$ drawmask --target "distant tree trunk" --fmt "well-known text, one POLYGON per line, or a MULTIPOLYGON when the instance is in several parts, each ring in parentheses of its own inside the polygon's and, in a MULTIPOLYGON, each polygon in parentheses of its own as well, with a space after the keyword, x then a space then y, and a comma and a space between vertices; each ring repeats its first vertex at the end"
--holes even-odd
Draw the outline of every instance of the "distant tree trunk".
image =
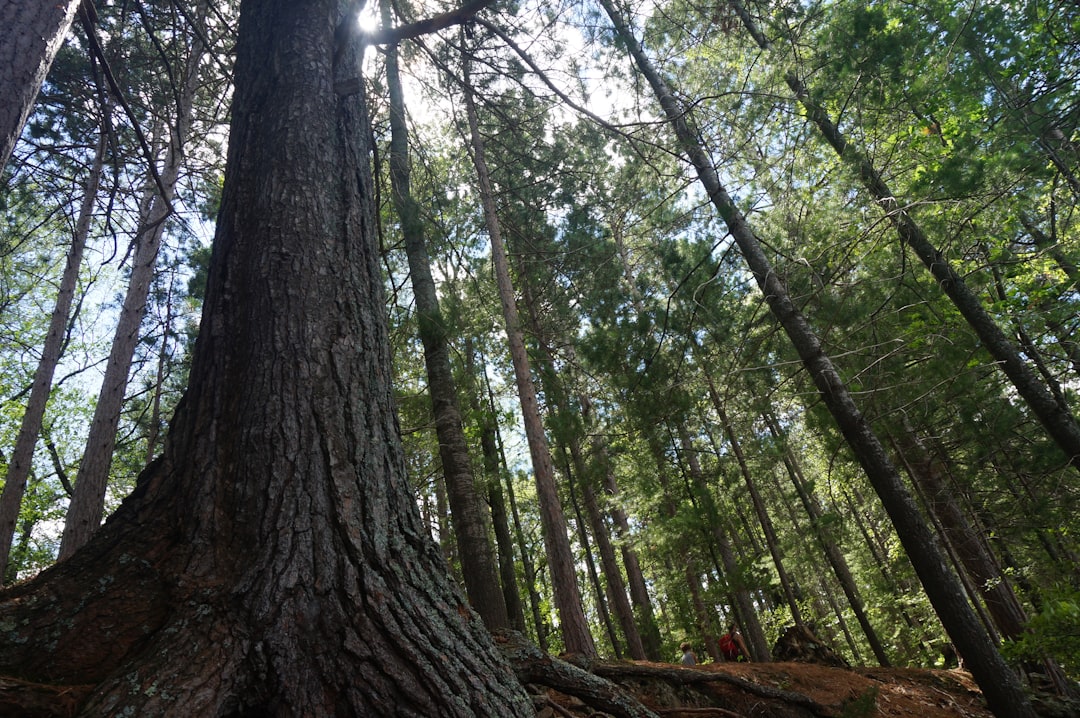
POLYGON ((173 330, 173 291, 176 279, 175 272, 171 277, 165 301, 165 316, 161 334, 161 348, 158 353, 158 357, 155 380, 152 390, 150 413, 146 440, 147 444, 144 463, 149 464, 155 456, 158 446, 158 441, 162 419, 162 398, 164 393, 169 355, 169 345, 173 330))
POLYGON ((583 514, 577 490, 578 481, 563 457, 566 464, 567 487, 571 504, 574 511, 576 525, 584 561, 596 598, 596 607, 616 659, 622 659, 623 655, 619 634, 611 618, 611 614, 606 597, 610 595, 610 584, 605 591, 605 583, 601 578, 594 559, 586 520, 583 514))
POLYGON ((139 227, 134 240, 129 280, 107 362, 103 379, 65 522, 58 559, 66 559, 89 540, 102 521, 109 473, 130 372, 151 285, 156 269, 157 258, 184 157, 201 63, 205 50, 201 40, 196 38, 185 64, 174 117, 168 132, 169 139, 163 168, 157 177, 148 176, 146 196, 140 215, 139 227))
POLYGON ((715 547, 720 552, 727 588, 733 597, 742 635, 746 638, 753 661, 764 662, 770 661, 770 650, 749 591, 744 583, 741 570, 722 518, 708 486, 691 440, 684 425, 678 427, 680 443, 693 489, 693 495, 704 504, 703 509, 715 547))
POLYGON ((560 616, 560 629, 567 651, 592 657, 596 656, 596 651, 583 610, 576 575, 574 559, 567 533, 567 524, 558 494, 551 455, 541 418, 511 283, 505 248, 502 241, 471 86, 467 74, 468 62, 466 62, 465 101, 471 136, 473 159, 476 168, 485 218, 492 249, 492 256, 502 307, 534 475, 555 604, 560 616))
POLYGON ((360 66, 360 49, 335 46, 335 29, 347 22, 338 0, 242 0, 227 165, 202 322, 192 361, 189 388, 173 419, 163 455, 144 471, 134 492, 81 550, 35 579, 0 593, 0 675, 64 684, 69 694, 85 695, 79 715, 202 716, 417 716, 530 715, 532 704, 477 616, 468 606, 423 526, 405 472, 389 372, 390 357, 369 160, 369 134, 362 93, 354 89, 360 66))
MULTIPOLYGON (((107 144, 109 103, 102 102, 102 126, 85 186, 82 201, 45 340, 5 479, 3 491, 0 495, 0 584, 6 575, 16 525, 25 489, 32 467, 33 454, 39 437, 56 367, 59 363, 69 323, 69 317, 98 192, 107 144)), ((3 5, 5 12, 10 8, 3 5)))
MULTIPOLYGON (((701 595, 701 581, 689 562, 684 566, 684 573, 691 604, 698 627, 701 642, 705 650, 714 662, 723 662, 725 659, 719 647, 718 638, 723 629, 718 630, 716 623, 717 617, 707 607, 701 595)), ((697 642, 691 639, 691 645, 697 642)))
POLYGON ((784 440, 782 430, 774 416, 767 412, 763 416, 772 436, 782 447, 782 458, 790 479, 809 519, 811 527, 838 581, 878 663, 883 666, 890 666, 890 661, 882 643, 867 614, 862 598, 843 553, 833 540, 826 535, 821 525, 823 512, 816 498, 807 489, 800 465, 784 440))
POLYGON ((584 505, 591 524, 600 555, 610 599, 627 643, 630 658, 634 660, 648 660, 635 619, 632 606, 627 596, 627 590, 609 533, 597 500, 596 491, 590 483, 583 482, 582 491, 584 505))
POLYGON ((796 625, 802 625, 804 621, 801 615, 797 595, 791 579, 786 570, 778 538, 761 495, 751 474, 740 443, 724 407, 720 396, 711 377, 706 371, 706 379, 712 404, 736 460, 752 501, 754 509, 765 537, 766 544, 780 580, 784 595, 792 614, 792 618, 796 625))
MULTIPOLYGON (((868 526, 868 521, 862 512, 849 491, 842 491, 842 496, 848 511, 848 515, 853 519, 882 577, 887 592, 898 593, 911 587, 901 585, 893 574, 888 565, 888 560, 881 550, 878 543, 872 535, 868 526)), ((924 632, 905 606, 900 606, 899 612, 909 630, 909 640, 901 642, 910 646, 911 638, 915 641, 924 661, 930 658, 931 654, 924 639, 924 632)))
POLYGON ((509 475, 509 464, 506 457, 505 448, 498 431, 498 425, 490 418, 497 415, 494 393, 485 377, 486 392, 488 407, 485 428, 490 430, 492 438, 498 442, 499 463, 508 473, 505 487, 511 517, 513 521, 514 534, 521 557, 524 576, 529 598, 531 616, 535 630, 537 643, 542 651, 548 651, 548 626, 542 615, 540 606, 541 600, 537 588, 539 574, 533 562, 529 546, 526 540, 516 500, 512 479, 509 475))
POLYGON ((969 573, 992 617, 995 626, 1002 636, 1014 639, 1022 634, 1027 617, 1015 594, 1007 577, 1001 574, 995 562, 953 498, 952 493, 939 469, 938 463, 915 434, 913 427, 906 427, 901 437, 897 439, 897 455, 902 457, 911 477, 924 491, 929 508, 939 519, 947 540, 953 547, 964 570, 969 573))
MULTIPOLYGON (((616 478, 608 460, 606 446, 600 444, 595 447, 594 459, 604 470, 604 489, 608 497, 609 513, 616 532, 627 578, 627 583, 639 636, 646 659, 654 661, 663 660, 660 633, 656 621, 651 599, 637 554, 631 543, 632 536, 627 515, 613 500, 619 495, 616 478)), ((583 414, 587 419, 592 413, 591 404, 583 405, 583 414)))
POLYGON ((474 419, 479 425, 479 434, 484 474, 486 479, 488 502, 490 508, 498 553, 499 575, 510 628, 521 632, 525 632, 525 621, 514 560, 514 541, 510 526, 505 494, 503 490, 496 428, 491 413, 483 409, 481 402, 483 391, 476 380, 475 350, 473 341, 466 337, 464 350, 466 393, 474 419))
MULTIPOLYGON (((693 128, 688 108, 673 95, 610 0, 599 0, 614 24, 616 34, 631 54, 641 74, 647 79, 676 135, 682 151, 687 154, 706 193, 726 225, 772 311, 795 348, 838 427, 877 492, 939 618, 966 662, 996 716, 1034 716, 1016 676, 1011 672, 963 596, 957 576, 947 567, 942 550, 877 436, 859 410, 831 359, 825 354, 820 341, 794 302, 743 215, 727 192, 693 128)), ((1080 451, 1074 459, 1080 461, 1080 451)))
MULTIPOLYGON (((497 578, 496 562, 489 538, 489 520, 476 487, 450 362, 448 331, 442 316, 425 241, 420 209, 411 194, 408 139, 403 92, 399 74, 397 45, 390 45, 385 54, 391 136, 389 161, 393 203, 399 218, 409 264, 419 332, 423 346, 428 385, 446 488, 467 596, 490 630, 505 629, 509 624, 506 606, 497 578)), ((392 26, 389 0, 380 3, 384 26, 392 26)))
POLYGON ((0 96, 5 99, 0 105, 0 174, 5 166, 31 112, 39 90, 75 16, 80 3, 76 0, 61 0, 53 2, 26 2, 22 0, 0 0, 0 96))

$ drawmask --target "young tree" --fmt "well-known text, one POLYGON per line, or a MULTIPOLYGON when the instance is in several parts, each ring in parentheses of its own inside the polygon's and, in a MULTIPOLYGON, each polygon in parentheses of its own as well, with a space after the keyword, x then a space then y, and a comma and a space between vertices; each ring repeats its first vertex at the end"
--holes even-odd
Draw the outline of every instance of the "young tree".
POLYGON ((194 351, 189 389, 172 422, 164 454, 142 474, 138 488, 84 548, 34 580, 7 591, 0 600, 0 624, 10 627, 0 649, 0 671, 38 683, 65 683, 85 714, 200 715, 524 715, 532 710, 524 692, 457 590, 421 522, 405 477, 389 382, 389 357, 373 214, 366 117, 357 82, 359 52, 338 44, 336 29, 354 21, 350 8, 335 0, 245 0, 241 7, 228 164, 200 336, 194 351))

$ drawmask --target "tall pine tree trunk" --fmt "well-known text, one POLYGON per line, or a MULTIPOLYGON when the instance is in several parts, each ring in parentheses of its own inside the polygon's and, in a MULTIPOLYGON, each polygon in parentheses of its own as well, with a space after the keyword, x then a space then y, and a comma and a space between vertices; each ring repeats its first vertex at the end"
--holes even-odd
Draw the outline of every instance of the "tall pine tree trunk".
POLYGON ((567 524, 558 493, 550 450, 541 418, 511 281, 505 247, 502 240, 471 86, 466 64, 464 90, 474 163, 476 167, 486 224, 492 249, 492 257, 502 308, 537 491, 537 498, 556 607, 560 617, 560 629, 567 651, 593 657, 596 651, 582 607, 573 554, 567 533, 567 524))
MULTIPOLYGON (((459 551, 463 579, 470 602, 491 630, 503 629, 509 626, 506 606, 497 578, 496 562, 489 538, 489 520, 476 487, 450 362, 448 331, 442 316, 426 246, 420 208, 412 197, 404 98, 398 64, 398 49, 396 44, 386 48, 386 68, 391 136, 389 161, 393 203, 399 218, 409 264, 419 332, 423 346, 428 385, 453 528, 459 551)), ((384 26, 391 26, 391 12, 388 0, 380 2, 384 26)))
POLYGON ((369 160, 371 138, 361 94, 355 90, 360 54, 335 45, 335 28, 355 20, 337 0, 246 0, 241 4, 227 170, 200 333, 195 347, 188 390, 173 419, 163 455, 144 471, 137 488, 89 543, 64 562, 0 596, 0 623, 9 628, 0 646, 0 673, 40 682, 58 682, 85 697, 83 715, 230 716, 360 715, 519 716, 532 713, 531 703, 475 613, 470 610, 423 526, 406 476, 390 382, 390 357, 369 160))
POLYGON ((32 467, 33 454, 39 437, 56 367, 59 362, 68 327, 70 314, 103 168, 108 135, 109 103, 103 100, 101 129, 84 189, 84 194, 49 325, 13 451, 9 462, 3 490, 0 496, 0 585, 6 575, 15 530, 25 489, 32 467))

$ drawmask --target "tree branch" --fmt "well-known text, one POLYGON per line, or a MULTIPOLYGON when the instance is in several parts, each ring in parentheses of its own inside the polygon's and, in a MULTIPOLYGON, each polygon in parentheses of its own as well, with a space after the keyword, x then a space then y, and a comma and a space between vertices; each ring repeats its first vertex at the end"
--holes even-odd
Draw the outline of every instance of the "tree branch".
POLYGON ((479 12, 488 6, 494 3, 494 0, 474 0, 465 4, 455 10, 450 11, 407 25, 381 30, 363 35, 364 42, 369 45, 377 45, 392 44, 408 39, 438 31, 454 25, 461 24, 470 20, 479 12))

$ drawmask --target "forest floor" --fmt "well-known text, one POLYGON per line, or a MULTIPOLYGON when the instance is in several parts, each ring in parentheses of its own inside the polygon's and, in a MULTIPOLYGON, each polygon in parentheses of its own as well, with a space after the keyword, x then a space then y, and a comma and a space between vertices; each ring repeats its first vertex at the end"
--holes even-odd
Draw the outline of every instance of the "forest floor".
MULTIPOLYGON (((647 662, 604 662, 593 665, 590 671, 613 682, 634 695, 640 703, 663 718, 724 718, 739 717, 800 718, 812 716, 831 718, 993 718, 971 676, 964 670, 853 667, 842 668, 806 663, 715 663, 689 667, 647 662)), ((561 718, 606 715, 576 698, 550 690, 537 715, 546 718, 561 718)), ((1068 711, 1041 704, 1040 715, 1074 715, 1068 711)))

